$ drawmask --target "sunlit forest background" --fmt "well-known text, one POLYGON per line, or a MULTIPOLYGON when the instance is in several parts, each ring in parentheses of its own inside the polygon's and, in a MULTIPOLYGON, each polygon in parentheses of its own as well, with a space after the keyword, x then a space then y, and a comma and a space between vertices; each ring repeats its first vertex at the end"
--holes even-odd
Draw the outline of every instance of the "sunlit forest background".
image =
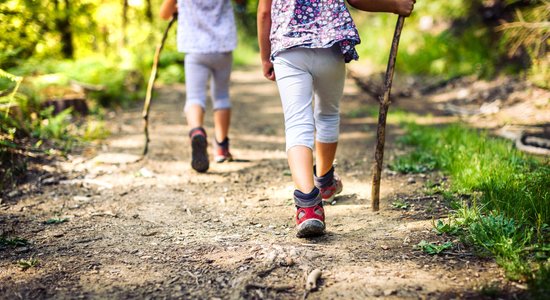
MULTIPOLYGON (((146 82, 150 72, 155 48, 168 22, 162 20, 157 16, 161 0, 50 0, 46 1, 24 0, 7 0, 0 3, 0 155, 4 164, 20 151, 49 151, 53 149, 70 149, 75 143, 101 138, 108 134, 101 121, 105 107, 125 107, 143 98, 146 82), (66 111, 60 100, 74 102, 66 111), (82 98, 86 100, 82 105, 77 105, 82 98)), ((547 53, 549 32, 550 2, 531 0, 451 0, 447 1, 418 1, 414 14, 407 20, 401 43, 397 66, 398 72, 416 76, 431 76, 446 79, 469 75, 487 78, 503 75, 513 75, 548 89, 550 80, 550 59, 547 53)), ((362 39, 359 49, 361 60, 353 64, 363 64, 371 70, 382 71, 385 65, 394 27, 396 16, 389 14, 376 14, 353 11, 362 39)), ((243 12, 237 12, 240 44, 235 53, 235 66, 258 64, 255 17, 257 0, 250 0, 243 12)), ((175 29, 171 29, 161 60, 158 82, 166 84, 184 81, 185 75, 183 69, 184 54, 177 52, 175 44, 175 29)))

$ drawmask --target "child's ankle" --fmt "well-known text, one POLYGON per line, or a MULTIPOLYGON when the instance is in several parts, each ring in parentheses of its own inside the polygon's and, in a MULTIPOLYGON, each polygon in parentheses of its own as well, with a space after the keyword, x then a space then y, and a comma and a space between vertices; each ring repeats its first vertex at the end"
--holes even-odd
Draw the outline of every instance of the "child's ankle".
POLYGON ((192 137, 198 134, 202 135, 206 137, 206 132, 203 127, 196 127, 189 130, 189 137, 193 138, 192 137))
POLYGON ((215 137, 215 141, 218 146, 223 147, 227 147, 229 144, 229 138, 227 137, 225 137, 222 142, 218 142, 218 141, 215 137))
POLYGON ((323 175, 321 176, 317 176, 316 170, 316 166, 314 166, 314 176, 315 186, 320 188, 321 187, 325 187, 331 185, 334 178, 334 166, 332 166, 330 170, 323 175))
POLYGON ((299 190, 295 190, 294 193, 294 197, 295 205, 299 207, 312 207, 319 204, 322 204, 322 198, 319 189, 315 186, 312 191, 308 193, 304 193, 299 190))

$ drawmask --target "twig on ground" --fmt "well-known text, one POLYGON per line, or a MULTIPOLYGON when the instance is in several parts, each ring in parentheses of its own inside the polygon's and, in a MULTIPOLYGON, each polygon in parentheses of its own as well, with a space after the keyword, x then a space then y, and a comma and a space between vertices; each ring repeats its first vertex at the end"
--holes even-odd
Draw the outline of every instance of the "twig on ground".
POLYGON ((303 299, 306 299, 310 292, 317 290, 318 286, 317 285, 317 280, 321 277, 322 273, 320 269, 317 268, 310 272, 308 276, 307 277, 305 286, 306 288, 303 299))
POLYGON ((118 217, 118 215, 110 212, 95 212, 97 213, 93 213, 89 216, 93 217, 100 216, 105 216, 116 217, 114 218, 118 217))
POLYGON ((197 286, 199 285, 199 283, 198 276, 194 274, 188 270, 185 271, 190 275, 190 276, 194 278, 197 286))
POLYGON ((253 289, 263 289, 272 290, 278 292, 284 292, 290 290, 291 290, 295 287, 288 285, 273 286, 261 285, 263 284, 248 283, 250 284, 246 284, 245 288, 246 290, 253 289))

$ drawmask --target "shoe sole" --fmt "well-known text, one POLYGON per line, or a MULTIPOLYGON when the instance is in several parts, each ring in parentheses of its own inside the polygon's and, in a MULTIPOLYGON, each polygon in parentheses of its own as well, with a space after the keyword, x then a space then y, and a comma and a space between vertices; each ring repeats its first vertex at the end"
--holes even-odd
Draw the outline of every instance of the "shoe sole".
POLYGON ((191 162, 192 168, 198 172, 203 173, 207 171, 209 167, 209 163, 207 151, 207 142, 205 137, 201 135, 197 135, 193 137, 191 142, 192 146, 192 160, 191 162))
POLYGON ((319 220, 314 219, 310 219, 305 221, 298 226, 298 230, 296 236, 300 238, 309 237, 322 236, 325 232, 325 227, 324 223, 319 220))
POLYGON ((215 162, 218 163, 229 162, 233 161, 233 158, 231 157, 227 158, 229 157, 215 157, 215 162))

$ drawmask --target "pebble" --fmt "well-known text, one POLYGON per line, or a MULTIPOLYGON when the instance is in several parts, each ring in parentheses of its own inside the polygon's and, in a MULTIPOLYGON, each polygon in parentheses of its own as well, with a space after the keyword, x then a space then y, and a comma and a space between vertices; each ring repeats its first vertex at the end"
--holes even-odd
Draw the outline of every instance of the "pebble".
POLYGON ((54 185, 60 182, 59 181, 57 178, 53 177, 48 177, 50 178, 47 178, 43 180, 42 179, 42 184, 45 185, 54 185))
POLYGON ((19 196, 22 193, 18 190, 15 190, 13 191, 9 193, 8 192, 8 197, 11 198, 19 196))
POLYGON ((409 177, 407 180, 408 185, 409 184, 413 184, 417 182, 416 181, 413 177, 409 177))

